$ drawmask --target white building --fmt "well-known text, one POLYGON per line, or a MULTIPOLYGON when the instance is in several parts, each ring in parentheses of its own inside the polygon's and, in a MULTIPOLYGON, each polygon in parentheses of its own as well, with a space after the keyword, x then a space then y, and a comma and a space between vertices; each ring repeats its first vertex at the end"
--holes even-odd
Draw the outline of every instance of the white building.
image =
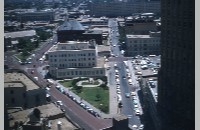
POLYGON ((150 34, 148 35, 126 35, 126 40, 127 48, 126 52, 127 56, 145 55, 159 55, 160 53, 160 32, 150 32, 150 34))
POLYGON ((64 78, 83 77, 104 76, 105 76, 105 72, 104 63, 100 62, 97 58, 98 57, 96 45, 94 41, 84 42, 73 41, 69 41, 65 43, 59 43, 51 48, 49 50, 47 54, 48 54, 49 67, 49 71, 52 76, 56 78, 64 78))

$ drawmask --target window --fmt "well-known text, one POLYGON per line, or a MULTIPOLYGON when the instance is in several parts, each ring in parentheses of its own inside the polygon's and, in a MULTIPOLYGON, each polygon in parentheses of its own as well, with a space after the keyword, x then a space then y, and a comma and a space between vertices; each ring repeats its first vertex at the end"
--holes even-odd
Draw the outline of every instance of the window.
POLYGON ((12 90, 10 90, 10 94, 14 94, 14 91, 12 90))
POLYGON ((11 98, 11 103, 14 104, 15 104, 15 98, 11 98))
POLYGON ((23 97, 26 98, 26 93, 23 93, 23 97))

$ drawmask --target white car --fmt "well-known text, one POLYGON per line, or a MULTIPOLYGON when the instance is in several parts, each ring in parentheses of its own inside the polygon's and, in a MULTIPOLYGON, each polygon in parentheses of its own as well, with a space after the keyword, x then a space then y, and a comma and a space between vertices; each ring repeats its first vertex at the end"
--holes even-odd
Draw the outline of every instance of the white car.
POLYGON ((139 127, 137 125, 133 125, 132 127, 137 129, 139 127))
POLYGON ((142 124, 139 126, 139 130, 143 130, 144 129, 144 125, 142 124))
POLYGON ((136 115, 140 115, 140 110, 136 109, 135 112, 136 115))
POLYGON ((131 96, 135 96, 137 94, 135 92, 131 92, 131 96))
POLYGON ((57 101, 56 104, 60 106, 64 105, 63 104, 62 101, 57 101))
POLYGON ((138 104, 137 106, 135 103, 134 108, 138 108, 138 104))

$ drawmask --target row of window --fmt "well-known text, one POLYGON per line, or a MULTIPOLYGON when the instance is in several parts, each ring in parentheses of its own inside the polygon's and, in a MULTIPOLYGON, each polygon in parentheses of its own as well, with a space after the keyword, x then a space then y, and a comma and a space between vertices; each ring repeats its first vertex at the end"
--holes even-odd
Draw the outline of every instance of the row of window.
POLYGON ((161 41, 159 40, 152 40, 148 39, 150 40, 131 40, 128 42, 133 43, 146 43, 157 42, 157 43, 161 41))
POLYGON ((58 76, 71 76, 69 75, 74 76, 80 76, 78 75, 85 76, 90 76, 94 75, 103 74, 103 70, 94 70, 96 71, 92 70, 94 71, 74 71, 62 72, 58 72, 58 76))
POLYGON ((147 44, 149 45, 145 44, 135 44, 133 45, 128 45, 128 47, 144 47, 142 46, 147 47, 148 46, 149 47, 160 46, 160 44, 147 44))
POLYGON ((95 53, 89 53, 87 54, 66 54, 54 55, 50 55, 50 57, 70 57, 83 56, 95 56, 95 53))
POLYGON ((94 67, 95 66, 95 62, 91 62, 93 63, 89 62, 89 63, 75 63, 61 64, 56 65, 58 64, 53 64, 50 66, 55 67, 62 67, 65 68, 63 67, 67 68, 80 67, 94 67))
POLYGON ((85 61, 89 60, 87 61, 93 60, 94 62, 95 58, 80 58, 78 59, 58 59, 60 60, 55 59, 51 59, 48 61, 53 62, 55 62, 59 61, 59 62, 72 61, 85 61))

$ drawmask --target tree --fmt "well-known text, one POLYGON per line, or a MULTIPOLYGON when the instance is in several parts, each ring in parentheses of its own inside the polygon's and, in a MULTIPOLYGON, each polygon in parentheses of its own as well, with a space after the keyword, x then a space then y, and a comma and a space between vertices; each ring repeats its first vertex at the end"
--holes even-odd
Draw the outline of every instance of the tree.
POLYGON ((101 100, 101 96, 98 92, 96 95, 96 101, 100 101, 101 100))

